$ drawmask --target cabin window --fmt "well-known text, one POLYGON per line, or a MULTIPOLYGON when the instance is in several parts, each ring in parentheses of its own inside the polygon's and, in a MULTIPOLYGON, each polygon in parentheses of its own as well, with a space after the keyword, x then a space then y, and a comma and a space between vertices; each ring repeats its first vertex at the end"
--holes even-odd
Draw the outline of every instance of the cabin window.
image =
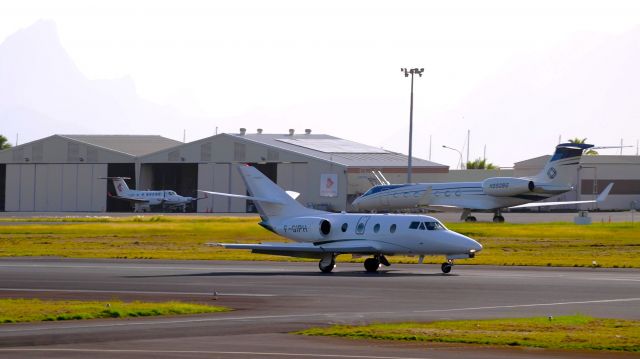
POLYGON ((396 229, 396 224, 392 224, 390 227, 390 233, 395 233, 396 229))
POLYGON ((357 232, 359 233, 363 233, 365 228, 365 224, 363 223, 359 223, 357 226, 357 232))
POLYGON ((410 224, 409 229, 417 229, 420 223, 421 222, 415 221, 414 222, 410 222, 412 223, 410 224))
POLYGON ((380 224, 375 224, 373 229, 374 231, 374 233, 378 233, 380 229, 380 224))
POLYGON ((348 224, 347 223, 343 223, 341 227, 342 232, 346 232, 348 228, 348 224))

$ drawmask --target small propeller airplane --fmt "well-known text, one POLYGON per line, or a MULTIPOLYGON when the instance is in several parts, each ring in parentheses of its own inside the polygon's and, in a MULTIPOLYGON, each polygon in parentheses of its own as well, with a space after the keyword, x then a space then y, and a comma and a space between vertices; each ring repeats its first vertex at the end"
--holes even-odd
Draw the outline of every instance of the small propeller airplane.
POLYGON ((584 151, 595 146, 590 144, 563 143, 556 146, 555 152, 540 173, 532 177, 492 177, 480 182, 454 182, 403 184, 387 184, 374 186, 353 201, 352 206, 361 211, 374 211, 404 209, 422 207, 439 210, 462 209, 461 219, 468 222, 475 222, 477 218, 471 215, 471 211, 494 211, 493 222, 505 222, 501 212, 504 208, 521 208, 604 202, 613 186, 610 182, 597 198, 592 200, 544 202, 540 201, 573 190, 575 186, 571 183, 575 180, 575 170, 584 151))
POLYGON ((205 198, 197 198, 178 195, 174 190, 131 190, 124 179, 131 179, 128 177, 102 177, 101 179, 112 180, 116 192, 116 196, 109 194, 111 198, 128 201, 132 203, 134 207, 134 212, 149 212, 152 206, 160 206, 164 209, 177 209, 186 212, 186 206, 192 202, 205 198))
POLYGON ((298 194, 294 192, 286 192, 254 167, 245 165, 237 167, 250 195, 244 195, 198 190, 204 193, 254 201, 262 220, 259 224, 268 230, 297 243, 282 242, 254 244, 208 243, 208 245, 219 246, 230 249, 245 249, 257 253, 319 259, 319 270, 324 273, 330 273, 336 266, 336 257, 341 254, 351 254, 355 256, 371 256, 363 262, 366 272, 377 272, 381 265, 390 266, 387 256, 398 255, 417 255, 421 264, 425 255, 444 255, 446 260, 441 267, 442 273, 450 273, 454 259, 472 258, 482 249, 482 245, 470 238, 448 229, 436 219, 425 215, 334 213, 307 208, 293 198, 298 194))

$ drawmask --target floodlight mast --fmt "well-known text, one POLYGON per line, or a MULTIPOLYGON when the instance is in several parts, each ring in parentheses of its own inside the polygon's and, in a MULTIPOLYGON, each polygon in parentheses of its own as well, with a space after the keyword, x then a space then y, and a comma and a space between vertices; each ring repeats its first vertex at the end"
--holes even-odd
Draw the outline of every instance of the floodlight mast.
POLYGON ((412 183, 412 135, 413 119, 412 121, 413 113, 413 94, 414 74, 418 74, 421 78, 425 68, 410 68, 412 69, 405 68, 401 68, 401 72, 404 72, 405 77, 409 77, 411 74, 411 83, 410 106, 410 113, 409 136, 409 145, 408 158, 407 179, 407 183, 412 183))

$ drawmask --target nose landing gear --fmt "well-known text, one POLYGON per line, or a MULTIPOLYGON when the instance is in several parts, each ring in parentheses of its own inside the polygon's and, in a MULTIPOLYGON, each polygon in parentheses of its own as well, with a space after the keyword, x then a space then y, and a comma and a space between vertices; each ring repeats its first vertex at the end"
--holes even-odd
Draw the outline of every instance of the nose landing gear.
POLYGON ((445 274, 451 273, 450 272, 453 266, 453 262, 452 260, 448 260, 447 262, 442 263, 441 268, 442 272, 445 274))

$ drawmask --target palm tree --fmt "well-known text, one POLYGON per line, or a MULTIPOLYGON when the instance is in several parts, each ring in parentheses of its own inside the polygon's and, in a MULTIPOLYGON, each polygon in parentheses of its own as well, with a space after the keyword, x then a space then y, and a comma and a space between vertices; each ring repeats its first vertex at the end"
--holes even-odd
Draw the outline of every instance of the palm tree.
POLYGON ((0 150, 2 150, 7 149, 12 147, 12 146, 8 141, 8 140, 4 135, 0 135, 0 150))
POLYGON ((466 164, 466 168, 469 169, 488 169, 486 170, 492 169, 496 169, 495 165, 491 163, 487 163, 486 159, 477 158, 476 160, 472 161, 468 161, 466 164))
MULTIPOLYGON (((569 139, 569 143, 579 144, 583 144, 586 143, 587 138, 582 138, 582 139, 575 137, 577 138, 569 139)), ((589 149, 583 154, 588 155, 598 155, 598 152, 592 149, 589 149)))

